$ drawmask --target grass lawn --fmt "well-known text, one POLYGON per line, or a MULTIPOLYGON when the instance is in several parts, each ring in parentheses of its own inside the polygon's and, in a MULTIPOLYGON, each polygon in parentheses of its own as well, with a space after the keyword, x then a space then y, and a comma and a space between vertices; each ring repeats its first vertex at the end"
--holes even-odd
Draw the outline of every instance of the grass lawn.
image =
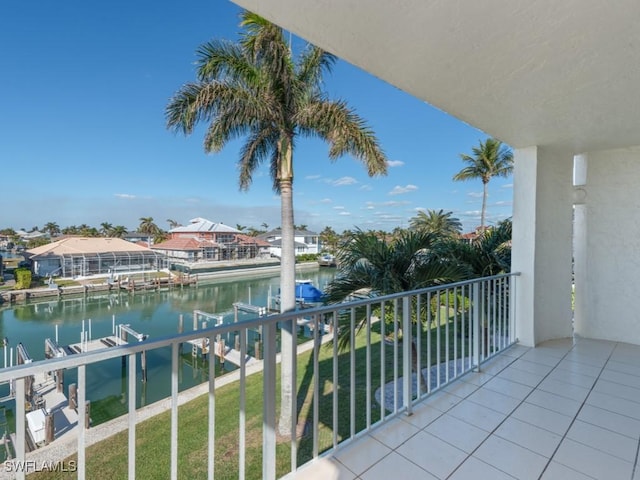
MULTIPOLYGON (((333 440, 333 390, 338 389, 338 441, 350 436, 351 413, 349 408, 351 395, 350 351, 341 352, 334 360, 332 343, 320 346, 318 367, 319 401, 319 452, 331 448, 333 440), (334 361, 338 368, 338 386, 333 383, 334 361)), ((207 477, 208 397, 204 395, 180 407, 178 417, 179 429, 178 478, 198 479, 207 477)), ((216 390, 215 451, 216 479, 238 479, 239 384, 236 382, 216 390)), ((165 412, 137 425, 136 430, 136 479, 149 479, 168 478, 170 470, 170 412, 165 412)), ((366 360, 366 336, 363 328, 356 337, 355 362, 355 416, 356 432, 366 428, 367 372, 371 375, 371 402, 372 424, 380 418, 380 408, 374 397, 375 390, 381 385, 381 346, 380 323, 375 323, 371 333, 371 360, 369 369, 366 360)), ((246 378, 246 479, 262 478, 262 372, 246 378)), ((298 355, 297 380, 297 398, 299 414, 299 427, 303 433, 298 442, 298 465, 312 459, 313 441, 312 431, 314 384, 313 351, 298 355)), ((128 432, 124 431, 87 449, 87 478, 120 479, 127 477, 127 448, 128 432)), ((285 475, 290 469, 290 443, 284 440, 277 445, 277 476, 285 475)), ((75 478, 75 474, 70 472, 39 472, 29 476, 30 479, 60 479, 75 478)), ((393 345, 385 345, 385 383, 393 378, 393 345)), ((435 361, 437 339, 435 325, 430 336, 432 347, 432 361, 435 361)), ((441 325, 440 332, 441 346, 446 341, 445 330, 441 325)), ((279 365, 276 401, 279 409, 279 365)), ((453 345, 453 330, 450 326, 449 344, 453 345)), ((423 340, 427 342, 427 331, 423 329, 423 340)), ((398 359, 403 357, 399 346, 398 359)), ((401 364, 397 375, 402 377, 401 364)))

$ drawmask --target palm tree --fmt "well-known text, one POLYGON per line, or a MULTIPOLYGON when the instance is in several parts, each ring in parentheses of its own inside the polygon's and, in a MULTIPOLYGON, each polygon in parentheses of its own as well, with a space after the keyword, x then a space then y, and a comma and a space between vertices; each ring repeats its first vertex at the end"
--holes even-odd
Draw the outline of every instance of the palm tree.
POLYGON ((61 232, 60 228, 58 224, 54 222, 49 222, 45 224, 42 231, 48 233, 51 237, 55 236, 61 233, 61 232))
POLYGON ((488 184, 492 177, 507 177, 513 172, 513 154, 510 148, 497 139, 489 138, 483 143, 479 141, 479 146, 472 148, 473 155, 461 154, 461 159, 468 165, 459 172, 453 177, 453 181, 465 181, 471 179, 481 179, 483 186, 483 197, 481 215, 481 230, 485 227, 486 202, 488 194, 488 184))
POLYGON ((112 237, 119 238, 123 238, 128 232, 127 228, 121 225, 116 225, 118 226, 113 227, 111 231, 111 233, 112 237))
POLYGON ((410 221, 410 227, 414 230, 420 230, 430 232, 440 236, 456 236, 462 232, 462 224, 458 218, 452 217, 453 212, 444 212, 441 208, 439 211, 431 210, 427 210, 427 212, 421 211, 414 217, 410 221))
POLYGON ((113 230, 113 226, 111 223, 107 222, 102 222, 101 225, 100 232, 103 236, 108 237, 112 235, 113 230))
POLYGON ((480 233, 478 237, 470 243, 456 239, 451 239, 443 245, 442 254, 468 268, 470 272, 470 277, 478 277, 491 276, 510 272, 511 256, 512 224, 511 219, 507 219, 480 233))
MULTIPOLYGON (((243 12, 241 26, 245 28, 239 43, 213 40, 197 50, 197 81, 183 86, 170 101, 166 109, 167 127, 189 135, 200 121, 209 123, 204 143, 205 152, 219 152, 231 141, 241 136, 248 137, 240 153, 240 190, 249 189, 255 169, 265 161, 269 162, 274 191, 280 194, 282 235, 281 276, 281 311, 295 310, 295 264, 293 202, 293 149, 297 137, 317 137, 329 143, 329 158, 334 161, 347 153, 362 161, 370 175, 386 174, 387 160, 373 132, 345 102, 329 100, 322 90, 322 76, 334 65, 335 57, 314 46, 310 46, 295 60, 281 28, 250 12, 243 12)), ((293 325, 283 325, 281 346, 283 363, 281 415, 279 424, 280 434, 290 434, 292 397, 291 358, 293 325)))
MULTIPOLYGON (((342 246, 337 255, 339 270, 334 279, 330 282, 325 290, 327 303, 339 303, 360 290, 368 288, 373 296, 392 294, 460 280, 468 276, 468 271, 464 265, 449 258, 440 256, 439 239, 437 235, 423 230, 415 231, 403 230, 391 242, 387 242, 374 231, 364 232, 359 230, 342 246)), ((345 349, 350 343, 352 332, 350 327, 339 329, 339 346, 345 349)), ((417 364, 417 350, 414 343, 412 347, 414 363, 413 367, 416 372, 422 371, 417 364)), ((360 329, 366 318, 361 319, 356 329, 360 329)), ((385 312, 381 312, 381 317, 385 320, 385 312)))
POLYGON ((178 227, 182 225, 178 222, 172 219, 167 219, 166 221, 168 222, 170 230, 178 227))
POLYGON ((138 220, 140 220, 140 224, 137 231, 150 235, 154 235, 161 231, 158 226, 154 222, 153 217, 142 217, 138 220))

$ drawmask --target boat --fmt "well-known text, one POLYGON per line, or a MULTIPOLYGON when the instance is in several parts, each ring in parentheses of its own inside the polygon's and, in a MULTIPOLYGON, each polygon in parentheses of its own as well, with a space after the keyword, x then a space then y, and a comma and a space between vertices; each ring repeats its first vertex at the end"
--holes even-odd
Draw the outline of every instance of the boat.
POLYGON ((296 284, 295 291, 296 301, 300 303, 319 303, 323 301, 324 293, 316 287, 313 284, 311 280, 296 280, 296 284))

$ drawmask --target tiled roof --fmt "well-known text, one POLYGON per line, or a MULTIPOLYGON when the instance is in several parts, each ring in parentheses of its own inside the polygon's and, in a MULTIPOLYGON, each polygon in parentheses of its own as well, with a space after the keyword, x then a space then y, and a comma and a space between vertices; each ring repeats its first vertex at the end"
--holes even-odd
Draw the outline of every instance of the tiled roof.
POLYGON ((210 232, 235 233, 239 233, 239 230, 221 223, 215 223, 200 217, 190 220, 190 225, 180 226, 170 230, 171 233, 187 233, 210 232))
POLYGON ((237 242, 242 245, 255 245, 259 247, 269 247, 271 244, 268 242, 258 238, 247 235, 241 234, 237 234, 236 237, 237 242))
POLYGON ((89 237, 78 237, 74 236, 64 238, 60 240, 28 250, 26 252, 32 256, 74 254, 87 254, 117 252, 136 252, 149 251, 148 247, 138 245, 128 241, 117 238, 89 237))
POLYGON ((169 250, 188 251, 199 250, 204 247, 221 247, 218 243, 207 240, 192 238, 173 238, 151 246, 153 250, 169 250))

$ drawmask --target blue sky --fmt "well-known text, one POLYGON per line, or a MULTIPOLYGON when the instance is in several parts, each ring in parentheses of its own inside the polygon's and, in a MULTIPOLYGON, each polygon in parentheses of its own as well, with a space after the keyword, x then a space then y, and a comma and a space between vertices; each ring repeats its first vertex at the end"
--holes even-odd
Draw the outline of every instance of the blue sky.
MULTIPOLYGON (((98 227, 102 221, 135 229, 141 217, 152 216, 160 227, 167 228, 167 218, 184 223, 195 217, 259 228, 263 222, 274 228, 280 224, 280 199, 272 192, 267 165, 258 171, 248 192, 239 192, 236 165, 239 143, 234 143, 217 155, 204 155, 202 127, 189 137, 174 134, 165 128, 164 109, 171 96, 185 83, 193 80, 196 47, 213 38, 237 39, 239 9, 233 4, 219 0, 107 2, 24 0, 4 0, 0 6, 0 180, 0 228, 30 228, 54 221, 63 226, 86 224, 98 227)), ((479 181, 453 182, 450 178, 463 167, 460 156, 486 138, 484 134, 342 61, 326 79, 326 89, 333 98, 342 98, 371 124, 391 162, 387 177, 369 178, 361 164, 348 156, 332 163, 327 159, 328 146, 317 140, 299 140, 294 158, 294 193, 295 221, 317 231, 331 225, 338 232, 356 227, 388 230, 405 226, 420 209, 452 210, 468 231, 479 224, 482 186, 479 181)), ((488 222, 511 216, 511 179, 495 179, 490 183, 488 222)))

